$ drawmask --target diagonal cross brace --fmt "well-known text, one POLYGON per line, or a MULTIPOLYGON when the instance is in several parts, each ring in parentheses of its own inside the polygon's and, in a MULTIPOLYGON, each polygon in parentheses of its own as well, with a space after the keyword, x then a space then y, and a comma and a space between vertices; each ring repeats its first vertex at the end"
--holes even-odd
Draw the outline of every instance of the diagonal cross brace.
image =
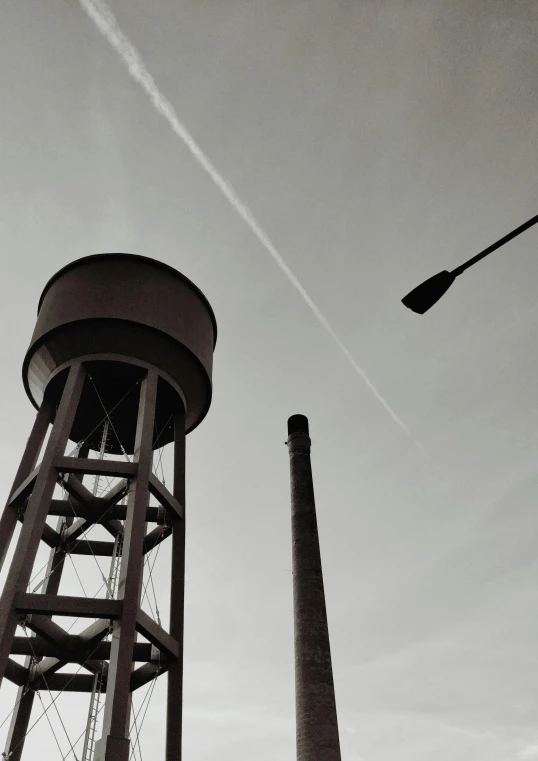
POLYGON ((13 507, 16 507, 23 503, 30 495, 33 489, 40 470, 39 464, 25 479, 15 491, 10 498, 8 504, 13 507))
POLYGON ((75 476, 71 475, 66 479, 60 478, 59 481, 71 497, 75 499, 76 505, 73 510, 75 513, 75 507, 79 518, 84 519, 84 524, 77 521, 67 531, 64 535, 65 542, 75 540, 85 529, 80 530, 83 525, 92 525, 99 522, 115 537, 123 533, 123 526, 120 521, 113 518, 102 520, 103 514, 117 503, 127 492, 129 485, 128 479, 124 479, 119 483, 103 498, 96 498, 75 476))
POLYGON ((149 477, 149 483, 148 487, 150 492, 168 512, 171 518, 176 520, 184 518, 184 512, 183 507, 180 503, 168 490, 156 476, 152 473, 149 477))
POLYGON ((77 663, 94 673, 107 674, 108 664, 105 659, 91 658, 96 647, 109 631, 110 627, 110 622, 106 620, 100 620, 90 625, 80 635, 69 635, 60 627, 49 620, 48 623, 52 623, 52 627, 43 627, 42 616, 29 617, 27 626, 40 633, 43 642, 56 634, 57 640, 53 644, 58 651, 56 655, 48 655, 35 665, 29 685, 30 689, 38 689, 42 686, 49 686, 49 677, 68 663, 77 663), (46 632, 48 638, 43 637, 46 632))

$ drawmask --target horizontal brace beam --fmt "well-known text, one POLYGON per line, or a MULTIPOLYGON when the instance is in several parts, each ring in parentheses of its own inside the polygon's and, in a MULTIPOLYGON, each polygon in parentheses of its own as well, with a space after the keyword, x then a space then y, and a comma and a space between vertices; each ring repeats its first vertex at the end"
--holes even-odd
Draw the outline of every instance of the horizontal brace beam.
MULTIPOLYGON (((90 693, 93 691, 94 677, 92 674, 85 674, 53 673, 46 677, 46 686, 43 679, 37 679, 32 685, 32 689, 36 690, 48 688, 51 692, 86 692, 90 693)), ((106 677, 104 677, 104 685, 106 685, 106 677)))
POLYGON ((136 621, 136 630, 164 654, 168 658, 177 658, 179 655, 179 645, 176 639, 169 634, 160 626, 146 613, 141 609, 139 609, 136 621))
POLYGON ((184 512, 183 507, 179 502, 168 490, 152 472, 149 478, 149 491, 160 503, 164 507, 171 513, 171 518, 178 519, 184 519, 184 512))
POLYGON ((115 543, 111 541, 101 540, 87 540, 76 540, 70 548, 67 544, 66 549, 70 555, 91 555, 112 557, 114 550, 115 543))
POLYGON ((11 652, 12 655, 20 655, 31 656, 35 654, 36 657, 48 657, 46 656, 58 657, 62 652, 60 647, 39 636, 14 636, 11 652))
MULTIPOLYGON (((68 500, 58 499, 53 499, 50 503, 48 514, 52 516, 67 517, 74 518, 74 513, 71 504, 68 500)), ((83 516, 81 510, 79 510, 75 512, 80 513, 81 517, 86 517, 86 512, 83 516)), ((100 521, 94 521, 97 523, 100 521)))
MULTIPOLYGON (((81 648, 77 635, 73 635, 68 649, 62 651, 41 637, 32 637, 18 636, 14 637, 11 654, 29 656, 34 655, 45 658, 50 657, 57 658, 61 655, 62 659, 75 663, 87 653, 88 647, 81 648)), ((148 662, 152 656, 152 645, 148 643, 134 643, 133 656, 133 662, 148 662)), ((110 660, 111 642, 102 642, 90 649, 92 659, 101 660, 110 660)))
POLYGON ((54 467, 61 473, 68 473, 88 475, 100 475, 124 478, 132 478, 136 476, 138 469, 138 464, 119 460, 105 460, 59 456, 54 459, 54 467))
MULTIPOLYGON (((103 509, 99 511, 95 510, 95 518, 94 523, 103 524, 110 520, 125 520, 127 513, 127 505, 114 505, 109 509, 104 517, 101 516, 107 506, 103 504, 103 509)), ((73 509, 68 501, 55 499, 51 501, 49 515, 63 517, 73 517, 73 509)), ((155 523, 160 520, 160 511, 159 507, 153 506, 149 506, 146 511, 146 521, 155 523)), ((81 517, 86 517, 86 515, 81 515, 81 517)))
POLYGON ((14 606, 19 612, 36 613, 43 615, 60 615, 108 619, 115 619, 121 615, 122 607, 122 601, 102 598, 86 598, 55 595, 20 593, 16 596, 14 606))
POLYGON ((64 653, 59 657, 47 657, 36 664, 33 677, 30 683, 32 686, 42 678, 48 679, 49 675, 57 672, 69 662, 73 662, 83 664, 85 668, 93 673, 108 673, 108 663, 102 660, 98 660, 94 658, 89 659, 89 655, 85 652, 75 657, 70 654, 64 653))
MULTIPOLYGON (((68 692, 92 692, 94 683, 94 679, 93 675, 82 674, 78 673, 73 674, 65 673, 55 673, 49 675, 46 680, 47 685, 51 692, 59 691, 68 692)), ((164 662, 160 665, 152 663, 147 663, 132 672, 130 682, 130 689, 132 691, 148 683, 168 669, 168 663, 164 662)), ((38 679, 32 685, 32 689, 45 689, 45 684, 42 679, 38 679)), ((103 680, 103 691, 106 691, 107 676, 103 680)), ((23 667, 19 667, 24 671, 27 671, 23 667)))

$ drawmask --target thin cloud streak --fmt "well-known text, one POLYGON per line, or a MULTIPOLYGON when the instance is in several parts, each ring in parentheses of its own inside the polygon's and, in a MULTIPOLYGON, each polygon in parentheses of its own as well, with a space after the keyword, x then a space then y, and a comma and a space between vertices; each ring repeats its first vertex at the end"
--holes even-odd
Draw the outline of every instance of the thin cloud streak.
POLYGON ((523 759, 538 758, 538 745, 530 745, 525 748, 518 753, 518 758, 523 759))
POLYGON ((230 183, 225 180, 179 119, 172 105, 160 91, 137 50, 122 31, 110 9, 100 0, 79 0, 81 6, 107 40, 116 50, 127 67, 131 76, 143 89, 149 97, 154 107, 167 121, 175 133, 182 141, 198 164, 202 167, 278 266, 287 279, 291 283, 332 338, 358 375, 394 421, 414 442, 423 451, 422 446, 414 438, 406 425, 384 398, 364 371, 357 363, 348 349, 283 258, 258 222, 250 208, 243 202, 230 183))

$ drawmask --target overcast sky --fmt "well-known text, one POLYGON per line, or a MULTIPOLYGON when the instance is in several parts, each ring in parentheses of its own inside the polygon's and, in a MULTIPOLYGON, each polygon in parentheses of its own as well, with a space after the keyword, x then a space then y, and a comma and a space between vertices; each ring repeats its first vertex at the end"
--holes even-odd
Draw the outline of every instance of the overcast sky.
MULTIPOLYGON (((111 0, 110 7, 161 91, 225 179, 229 180, 357 362, 410 431, 409 436, 382 406, 253 233, 192 157, 77 0, 15 0, 0 9, 0 240, 3 263, 0 299, 2 356, 0 480, 7 494, 33 417, 20 376, 43 284, 62 265, 87 254, 117 250, 155 257, 181 270, 205 292, 220 324, 214 369, 214 401, 207 419, 188 439, 188 560, 185 631, 184 756, 188 761, 289 761, 295 754, 291 553, 286 420, 292 413, 308 414, 343 760, 352 761, 515 761, 538 758, 538 407, 537 403, 538 229, 533 229, 459 278, 448 295, 425 317, 406 311, 399 299, 414 286, 439 270, 451 269, 538 212, 538 4, 529 0, 111 0)), ((161 760, 165 678, 158 683, 143 729, 142 759, 161 760)), ((61 759, 45 719, 29 734, 26 758, 61 759)), ((85 722, 83 703, 63 694, 57 704, 78 735, 85 722)), ((10 711, 14 689, 7 683, 0 699, 0 723, 10 711)), ((64 752, 70 748, 56 715, 50 712, 64 752)), ((166 596, 166 565, 159 570, 158 595, 166 596)))

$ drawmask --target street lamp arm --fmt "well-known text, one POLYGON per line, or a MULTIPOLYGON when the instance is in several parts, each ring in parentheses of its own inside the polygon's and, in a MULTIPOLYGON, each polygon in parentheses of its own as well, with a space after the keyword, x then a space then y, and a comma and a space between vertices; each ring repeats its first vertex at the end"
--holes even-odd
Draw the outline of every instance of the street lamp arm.
POLYGON ((455 269, 451 273, 455 278, 467 269, 520 234, 538 222, 538 214, 491 245, 455 269))
POLYGON ((417 313, 423 314, 431 308, 445 293, 460 274, 473 265, 523 232, 538 222, 538 214, 478 254, 450 272, 446 270, 438 273, 422 283, 411 291, 402 299, 402 303, 408 308, 417 313))

